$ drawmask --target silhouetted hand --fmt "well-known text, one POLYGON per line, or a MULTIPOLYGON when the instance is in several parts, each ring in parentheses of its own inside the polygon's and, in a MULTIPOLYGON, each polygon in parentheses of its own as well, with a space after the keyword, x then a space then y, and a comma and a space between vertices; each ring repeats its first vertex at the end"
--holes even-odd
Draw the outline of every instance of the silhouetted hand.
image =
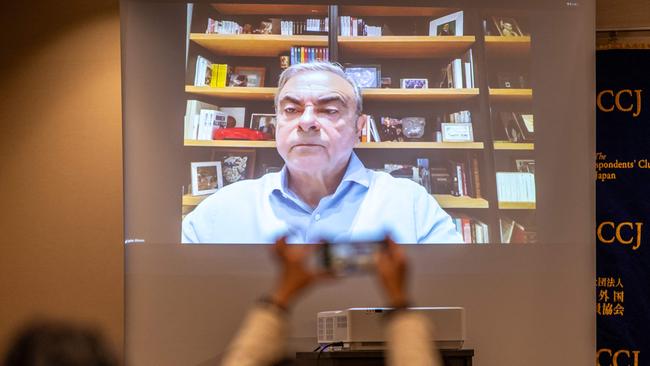
POLYGON ((281 268, 281 272, 275 290, 271 296, 271 301, 282 308, 287 308, 296 297, 305 289, 316 281, 329 275, 324 272, 315 272, 308 267, 307 260, 318 247, 314 245, 287 245, 285 236, 276 241, 273 250, 275 257, 278 261, 281 268))
POLYGON ((407 270, 407 261, 403 249, 388 236, 385 239, 387 245, 383 250, 378 253, 377 257, 376 266, 378 277, 388 299, 388 304, 393 307, 403 307, 409 305, 406 288, 407 270))

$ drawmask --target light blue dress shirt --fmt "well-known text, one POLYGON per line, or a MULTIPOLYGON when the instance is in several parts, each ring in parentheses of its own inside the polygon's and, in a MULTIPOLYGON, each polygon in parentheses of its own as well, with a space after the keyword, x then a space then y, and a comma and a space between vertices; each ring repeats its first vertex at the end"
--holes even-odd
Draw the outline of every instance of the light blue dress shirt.
POLYGON ((368 170, 353 152, 341 182, 334 193, 321 199, 317 207, 313 208, 306 204, 288 188, 288 174, 286 165, 280 172, 266 174, 258 179, 241 181, 224 187, 203 201, 182 222, 182 243, 272 243, 282 235, 288 235, 289 243, 316 243, 323 239, 335 242, 381 239, 388 232, 397 243, 464 243, 450 217, 424 188, 411 180, 393 177, 386 173, 368 170))

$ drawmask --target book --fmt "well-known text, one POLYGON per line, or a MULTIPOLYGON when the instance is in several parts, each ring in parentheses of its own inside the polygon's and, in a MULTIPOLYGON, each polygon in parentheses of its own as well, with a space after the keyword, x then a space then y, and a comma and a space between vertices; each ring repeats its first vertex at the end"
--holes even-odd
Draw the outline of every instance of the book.
POLYGON ((503 202, 535 202, 536 198, 534 174, 525 172, 496 172, 497 188, 497 193, 498 201, 503 202))
POLYGON ((200 116, 201 110, 218 110, 218 106, 208 103, 196 100, 188 100, 186 106, 186 111, 184 121, 184 139, 198 139, 198 133, 200 120, 200 116))
POLYGON ((197 58, 196 65, 194 82, 194 86, 210 86, 212 78, 212 62, 204 57, 199 55, 197 58))

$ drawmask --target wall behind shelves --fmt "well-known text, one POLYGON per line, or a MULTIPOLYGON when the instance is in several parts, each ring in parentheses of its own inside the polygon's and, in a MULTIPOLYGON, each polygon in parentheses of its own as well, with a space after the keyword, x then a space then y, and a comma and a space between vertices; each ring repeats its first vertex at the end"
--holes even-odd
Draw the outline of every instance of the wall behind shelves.
POLYGON ((90 2, 74 0, 62 4, 51 1, 5 2, 0 17, 3 54, 0 67, 3 93, 1 98, 0 149, 1 163, 0 195, 3 199, 0 227, 0 355, 2 358, 15 329, 36 316, 80 322, 101 328, 115 350, 120 354, 123 347, 123 284, 121 86, 120 75, 120 29, 118 0, 103 0, 90 2))

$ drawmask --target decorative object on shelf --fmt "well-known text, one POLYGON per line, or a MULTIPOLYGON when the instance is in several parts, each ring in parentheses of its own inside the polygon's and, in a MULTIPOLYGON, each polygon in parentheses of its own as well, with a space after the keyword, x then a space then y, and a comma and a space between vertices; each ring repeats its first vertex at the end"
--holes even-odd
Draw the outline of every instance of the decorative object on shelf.
POLYGON ((259 27, 252 32, 255 34, 272 34, 273 29, 273 25, 272 21, 268 20, 264 20, 266 21, 261 21, 259 27))
POLYGON ((210 194, 216 192, 216 190, 223 187, 223 181, 221 161, 211 161, 209 162, 191 162, 191 169, 192 195, 196 196, 210 194))
POLYGON ((276 114, 270 114, 252 113, 250 123, 250 128, 254 130, 260 131, 269 136, 271 140, 275 138, 276 122, 276 114))
POLYGON ((230 79, 228 85, 228 86, 235 87, 247 87, 248 85, 248 76, 235 73, 234 73, 230 75, 230 79))
POLYGON ((206 31, 207 34, 240 34, 244 32, 244 28, 237 23, 233 21, 219 20, 215 20, 211 18, 208 18, 208 23, 206 31))
POLYGON ((523 33, 519 27, 515 19, 510 17, 493 16, 492 19, 495 26, 500 36, 510 37, 515 36, 523 36, 523 33))
POLYGON ((535 160, 531 159, 515 159, 515 165, 518 172, 533 173, 534 175, 535 171, 535 160))
POLYGON ((389 117, 381 117, 381 126, 379 130, 379 134, 382 141, 397 141, 401 142, 405 140, 402 132, 402 123, 400 119, 393 118, 389 117))
POLYGON ((391 77, 381 77, 381 88, 390 88, 392 83, 392 81, 391 77))
POLYGON ((220 110, 227 115, 226 126, 227 128, 240 127, 245 127, 245 107, 221 107, 220 110))
POLYGON ((447 142, 470 142, 474 141, 472 123, 441 123, 441 127, 442 141, 447 142))
POLYGON ((501 88, 526 88, 526 80, 524 75, 518 73, 512 72, 497 72, 497 76, 498 86, 501 88))
POLYGON ((279 55, 280 63, 280 69, 283 70, 289 67, 290 65, 290 56, 288 55, 281 55, 280 57, 279 55))
POLYGON ((523 132, 518 122, 517 121, 516 114, 512 112, 501 112, 500 114, 502 123, 504 127, 508 140, 515 143, 524 142, 525 140, 523 132))
POLYGON ((424 117, 405 117, 401 119, 403 133, 404 137, 410 139, 417 139, 421 138, 424 134, 424 132, 426 121, 424 117))
POLYGON ((264 85, 266 69, 265 67, 252 67, 238 66, 234 68, 234 73, 238 75, 244 75, 247 77, 247 81, 246 86, 249 87, 263 87, 264 85))
POLYGON ((215 129, 212 135, 212 140, 244 140, 259 141, 268 140, 272 139, 271 136, 267 135, 261 131, 255 130, 249 128, 237 127, 232 128, 227 128, 215 129))
POLYGON ((410 89, 424 89, 428 88, 428 79, 403 78, 405 79, 400 79, 400 82, 401 88, 410 89))
POLYGON ((463 11, 459 11, 454 13, 447 15, 431 21, 429 24, 429 36, 463 36, 463 11))
POLYGON ((253 32, 253 30, 252 25, 247 23, 248 24, 244 24, 242 32, 244 34, 252 34, 253 32))
POLYGON ((254 174, 255 159, 256 153, 254 149, 234 149, 232 150, 218 150, 213 153, 213 160, 219 160, 222 164, 224 186, 241 180, 253 178, 254 174))
POLYGON ((517 121, 523 134, 524 139, 527 141, 534 141, 534 118, 533 114, 517 114, 517 121))
POLYGON ((349 64, 344 66, 345 73, 357 83, 359 87, 364 88, 378 88, 381 84, 381 65, 355 65, 349 64))

